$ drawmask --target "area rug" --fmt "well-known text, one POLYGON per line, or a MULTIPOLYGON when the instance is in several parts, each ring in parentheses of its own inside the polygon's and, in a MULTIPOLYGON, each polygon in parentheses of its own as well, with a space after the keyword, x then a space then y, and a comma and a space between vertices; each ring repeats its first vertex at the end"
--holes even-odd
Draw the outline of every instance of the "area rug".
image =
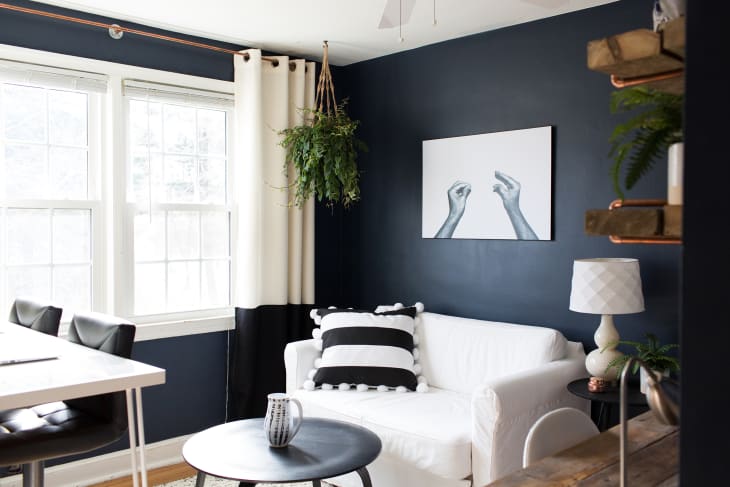
MULTIPOLYGON (((239 482, 226 479, 217 478, 212 476, 206 476, 205 487, 238 487, 239 482)), ((195 487, 196 476, 192 476, 184 479, 159 485, 158 487, 195 487)), ((301 482, 297 483, 275 484, 257 484, 257 487, 311 487, 311 482, 301 482)), ((336 487, 331 484, 324 482, 320 483, 324 487, 336 487)))

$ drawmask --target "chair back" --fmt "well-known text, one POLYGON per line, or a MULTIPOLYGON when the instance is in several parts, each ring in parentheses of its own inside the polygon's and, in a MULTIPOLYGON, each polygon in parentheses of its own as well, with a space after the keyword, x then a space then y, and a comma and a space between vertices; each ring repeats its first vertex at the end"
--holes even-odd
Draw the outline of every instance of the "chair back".
MULTIPOLYGON (((132 350, 136 328, 134 324, 118 317, 92 312, 77 313, 73 316, 69 329, 67 338, 69 341, 125 358, 130 358, 132 350)), ((70 406, 106 420, 115 424, 119 430, 120 434, 127 430, 126 398, 124 391, 80 398, 64 401, 70 406)))
POLYGON ((8 320, 13 323, 18 324, 49 335, 57 336, 59 328, 62 313, 62 309, 51 304, 33 299, 28 297, 19 297, 14 300, 11 308, 8 320))
POLYGON ((523 468, 541 459, 573 446, 599 434, 599 430, 590 417, 582 411, 574 408, 566 407, 548 412, 537 420, 530 429, 525 442, 523 454, 523 468))

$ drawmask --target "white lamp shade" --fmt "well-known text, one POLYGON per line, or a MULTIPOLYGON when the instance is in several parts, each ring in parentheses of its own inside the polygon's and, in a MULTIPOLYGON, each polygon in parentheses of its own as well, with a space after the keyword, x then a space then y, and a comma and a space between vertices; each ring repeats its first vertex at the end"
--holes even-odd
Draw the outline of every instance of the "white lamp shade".
POLYGON ((569 309, 577 312, 608 315, 635 313, 644 311, 644 303, 638 259, 628 258, 595 258, 593 259, 578 259, 574 261, 569 309))

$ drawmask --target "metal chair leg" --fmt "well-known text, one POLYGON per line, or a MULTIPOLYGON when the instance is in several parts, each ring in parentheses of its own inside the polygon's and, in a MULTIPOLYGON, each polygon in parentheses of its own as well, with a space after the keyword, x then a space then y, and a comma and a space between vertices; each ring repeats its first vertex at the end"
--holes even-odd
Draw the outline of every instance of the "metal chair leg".
POLYGON ((37 461, 29 464, 25 464, 22 466, 23 478, 23 487, 44 487, 44 461, 37 461))

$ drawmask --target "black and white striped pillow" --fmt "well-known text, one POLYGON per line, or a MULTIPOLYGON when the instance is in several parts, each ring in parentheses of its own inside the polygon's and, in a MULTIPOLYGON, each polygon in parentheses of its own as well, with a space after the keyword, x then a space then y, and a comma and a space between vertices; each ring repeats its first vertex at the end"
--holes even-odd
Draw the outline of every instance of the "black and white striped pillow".
POLYGON ((429 389, 424 378, 420 376, 421 366, 417 363, 418 351, 414 346, 414 335, 417 313, 423 310, 423 305, 418 302, 418 306, 406 307, 379 312, 349 309, 314 309, 312 315, 320 327, 312 332, 322 352, 303 387, 310 390, 320 387, 325 390, 333 389, 348 390, 353 386, 360 391, 376 388, 381 391, 394 390, 402 392, 407 390, 425 392, 429 389))

